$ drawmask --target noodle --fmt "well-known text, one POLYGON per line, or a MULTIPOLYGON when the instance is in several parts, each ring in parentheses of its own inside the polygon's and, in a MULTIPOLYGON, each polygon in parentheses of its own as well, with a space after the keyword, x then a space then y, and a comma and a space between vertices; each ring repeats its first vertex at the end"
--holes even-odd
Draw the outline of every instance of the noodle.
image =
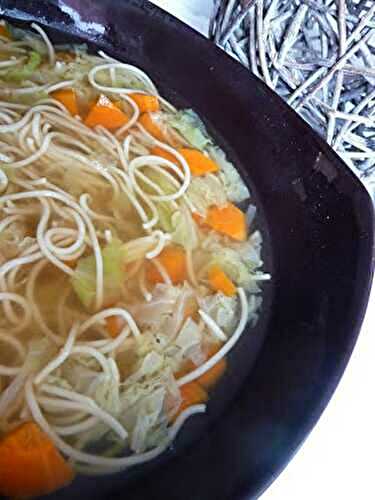
MULTIPOLYGON (((41 27, 33 23, 34 34, 25 35, 15 29, 15 39, 0 37, 0 163, 0 315, 0 436, 31 422, 37 425, 71 467, 85 474, 109 474, 149 461, 166 451, 187 419, 204 412, 206 397, 189 400, 190 392, 180 388, 194 381, 191 390, 201 385, 200 376, 217 377, 214 367, 238 342, 248 322, 256 322, 262 282, 271 278, 262 268, 260 232, 249 235, 245 214, 240 215, 238 232, 218 216, 216 225, 209 222, 209 211, 246 200, 233 198, 231 193, 248 192, 242 181, 191 110, 179 111, 159 94, 153 82, 140 68, 116 60, 102 52, 95 57, 79 47, 68 53, 66 47, 55 47, 41 27), (215 353, 207 359, 207 348, 215 353)), ((3 492, 0 473, 0 497, 3 492)))

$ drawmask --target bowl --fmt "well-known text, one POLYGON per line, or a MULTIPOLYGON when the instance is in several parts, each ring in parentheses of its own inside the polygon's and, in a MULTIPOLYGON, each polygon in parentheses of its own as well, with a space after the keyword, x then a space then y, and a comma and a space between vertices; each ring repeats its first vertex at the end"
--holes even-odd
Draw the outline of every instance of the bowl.
POLYGON ((200 114, 214 138, 228 153, 248 184, 259 212, 258 223, 265 237, 263 256, 266 270, 272 273, 272 282, 264 287, 264 301, 259 322, 254 329, 249 326, 230 357, 228 374, 214 392, 206 415, 197 417, 188 422, 171 449, 153 463, 112 476, 92 478, 79 478, 69 487, 50 496, 57 499, 104 498, 196 500, 257 498, 282 470, 306 438, 329 401, 345 369, 358 336, 366 308, 373 274, 373 212, 371 200, 364 187, 328 145, 277 96, 259 80, 218 48, 183 24, 147 2, 132 0, 121 2, 114 0, 89 1, 67 0, 63 2, 19 0, 15 2, 0 0, 1 13, 12 22, 24 26, 33 21, 39 23, 56 42, 85 41, 92 50, 101 49, 119 59, 138 65, 150 75, 165 96, 178 106, 191 107, 200 114))

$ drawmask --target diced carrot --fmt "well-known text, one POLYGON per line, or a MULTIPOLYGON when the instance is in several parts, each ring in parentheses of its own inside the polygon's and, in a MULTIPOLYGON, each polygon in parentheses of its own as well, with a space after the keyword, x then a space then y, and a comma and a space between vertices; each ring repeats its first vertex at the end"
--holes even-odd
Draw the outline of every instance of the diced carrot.
POLYGON ((192 217, 195 222, 196 222, 199 227, 203 227, 204 226, 205 218, 198 213, 196 212, 192 212, 192 217))
POLYGON ((174 377, 177 381, 179 379, 196 369, 197 367, 193 362, 193 361, 189 359, 185 361, 184 361, 182 365, 179 369, 179 370, 174 373, 174 377))
POLYGON ((141 113, 150 112, 154 112, 159 111, 160 107, 158 98, 155 96, 144 94, 138 93, 134 93, 129 95, 129 96, 137 105, 141 113))
MULTIPOLYGON (((227 366, 227 362, 225 358, 221 358, 214 366, 198 378, 196 380, 197 384, 198 383, 207 390, 212 389, 217 383, 224 373, 227 366)), ((215 345, 210 346, 207 354, 209 359, 215 354, 216 354, 221 347, 221 345, 215 345)))
POLYGON ((165 137, 163 132, 158 125, 155 120, 151 113, 142 113, 139 119, 139 122, 146 130, 148 132, 155 138, 163 142, 165 141, 165 137))
POLYGON ((8 29, 7 29, 6 25, 2 24, 0 26, 0 36, 10 39, 11 39, 11 36, 8 29))
POLYGON ((239 241, 245 241, 247 237, 246 218, 245 214, 241 210, 231 203, 229 203, 222 207, 215 206, 209 207, 205 223, 216 231, 239 241))
POLYGON ((105 95, 101 95, 96 102, 91 108, 85 120, 85 124, 90 127, 94 127, 98 125, 101 125, 109 130, 113 130, 121 127, 129 121, 129 117, 120 109, 107 97, 105 95))
MULTIPOLYGON (((164 268, 174 285, 183 283, 187 278, 187 267, 185 251, 181 248, 176 246, 167 246, 160 254, 157 258, 160 263, 164 268)), ((147 262, 146 267, 146 277, 149 282, 153 284, 162 283, 164 282, 163 278, 156 266, 151 262, 147 262)))
POLYGON ((70 483, 74 477, 74 472, 71 466, 67 463, 46 434, 33 422, 26 422, 7 434, 0 442, 0 494, 7 496, 19 498, 35 497, 48 494, 70 483))
POLYGON ((236 287, 230 279, 219 266, 213 266, 209 271, 208 276, 209 282, 212 289, 216 291, 221 292, 227 296, 232 296, 236 294, 236 287))
POLYGON ((122 331, 125 324, 125 321, 123 317, 116 315, 112 316, 110 316, 106 318, 106 328, 109 334, 112 338, 116 338, 122 331))
POLYGON ((75 116, 79 114, 78 109, 76 92, 72 89, 61 89, 51 93, 52 97, 62 103, 72 116, 75 116))
POLYGON ((179 163, 177 159, 173 154, 158 146, 154 146, 151 150, 151 154, 157 156, 159 156, 163 158, 168 160, 177 165, 179 165, 179 163))
POLYGON ((188 164, 191 172, 193 176, 201 176, 205 175, 209 173, 216 173, 219 169, 218 165, 211 159, 198 150, 186 148, 180 148, 178 151, 184 158, 188 164))
POLYGON ((180 406, 178 410, 172 418, 172 421, 175 421, 178 416, 185 410, 191 406, 196 404, 205 403, 208 399, 208 395, 204 388, 197 383, 193 381, 182 386, 180 390, 182 400, 180 406))
MULTIPOLYGON (((226 369, 227 363, 225 358, 221 358, 214 366, 194 381, 207 390, 212 389, 217 383, 224 373, 226 369)), ((176 380, 183 377, 197 368, 191 359, 185 361, 183 365, 174 375, 176 380)), ((221 344, 218 345, 214 344, 208 348, 207 355, 207 359, 211 358, 221 348, 221 344)))

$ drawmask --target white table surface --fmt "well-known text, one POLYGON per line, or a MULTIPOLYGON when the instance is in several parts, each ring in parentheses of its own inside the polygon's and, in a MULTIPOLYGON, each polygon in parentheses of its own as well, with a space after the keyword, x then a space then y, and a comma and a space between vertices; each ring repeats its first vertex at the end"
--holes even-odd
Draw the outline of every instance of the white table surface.
MULTIPOLYGON (((284 471, 262 497, 262 500, 375 500, 375 331, 375 287, 373 287, 370 303, 357 345, 341 382, 330 403, 315 428, 296 455, 284 471)), ((207 34, 209 13, 212 6, 212 0, 151 0, 156 4, 173 14, 202 33, 207 34)))

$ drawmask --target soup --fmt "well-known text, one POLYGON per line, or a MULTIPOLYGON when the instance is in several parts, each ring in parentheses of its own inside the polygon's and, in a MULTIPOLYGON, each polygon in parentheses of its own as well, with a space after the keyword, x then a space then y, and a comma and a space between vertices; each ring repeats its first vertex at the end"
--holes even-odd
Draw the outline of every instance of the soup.
POLYGON ((179 110, 160 96, 151 79, 139 68, 114 60, 105 54, 89 55, 84 46, 53 46, 40 26, 34 25, 32 34, 2 24, 0 31, 0 376, 0 494, 18 497, 43 495, 69 483, 77 472, 88 474, 110 474, 150 460, 165 451, 188 418, 205 411, 210 392, 226 371, 227 355, 240 338, 248 322, 256 323, 261 305, 261 283, 271 277, 262 270, 260 231, 252 228, 257 209, 251 204, 249 191, 236 170, 210 136, 198 116, 191 110, 179 110))

